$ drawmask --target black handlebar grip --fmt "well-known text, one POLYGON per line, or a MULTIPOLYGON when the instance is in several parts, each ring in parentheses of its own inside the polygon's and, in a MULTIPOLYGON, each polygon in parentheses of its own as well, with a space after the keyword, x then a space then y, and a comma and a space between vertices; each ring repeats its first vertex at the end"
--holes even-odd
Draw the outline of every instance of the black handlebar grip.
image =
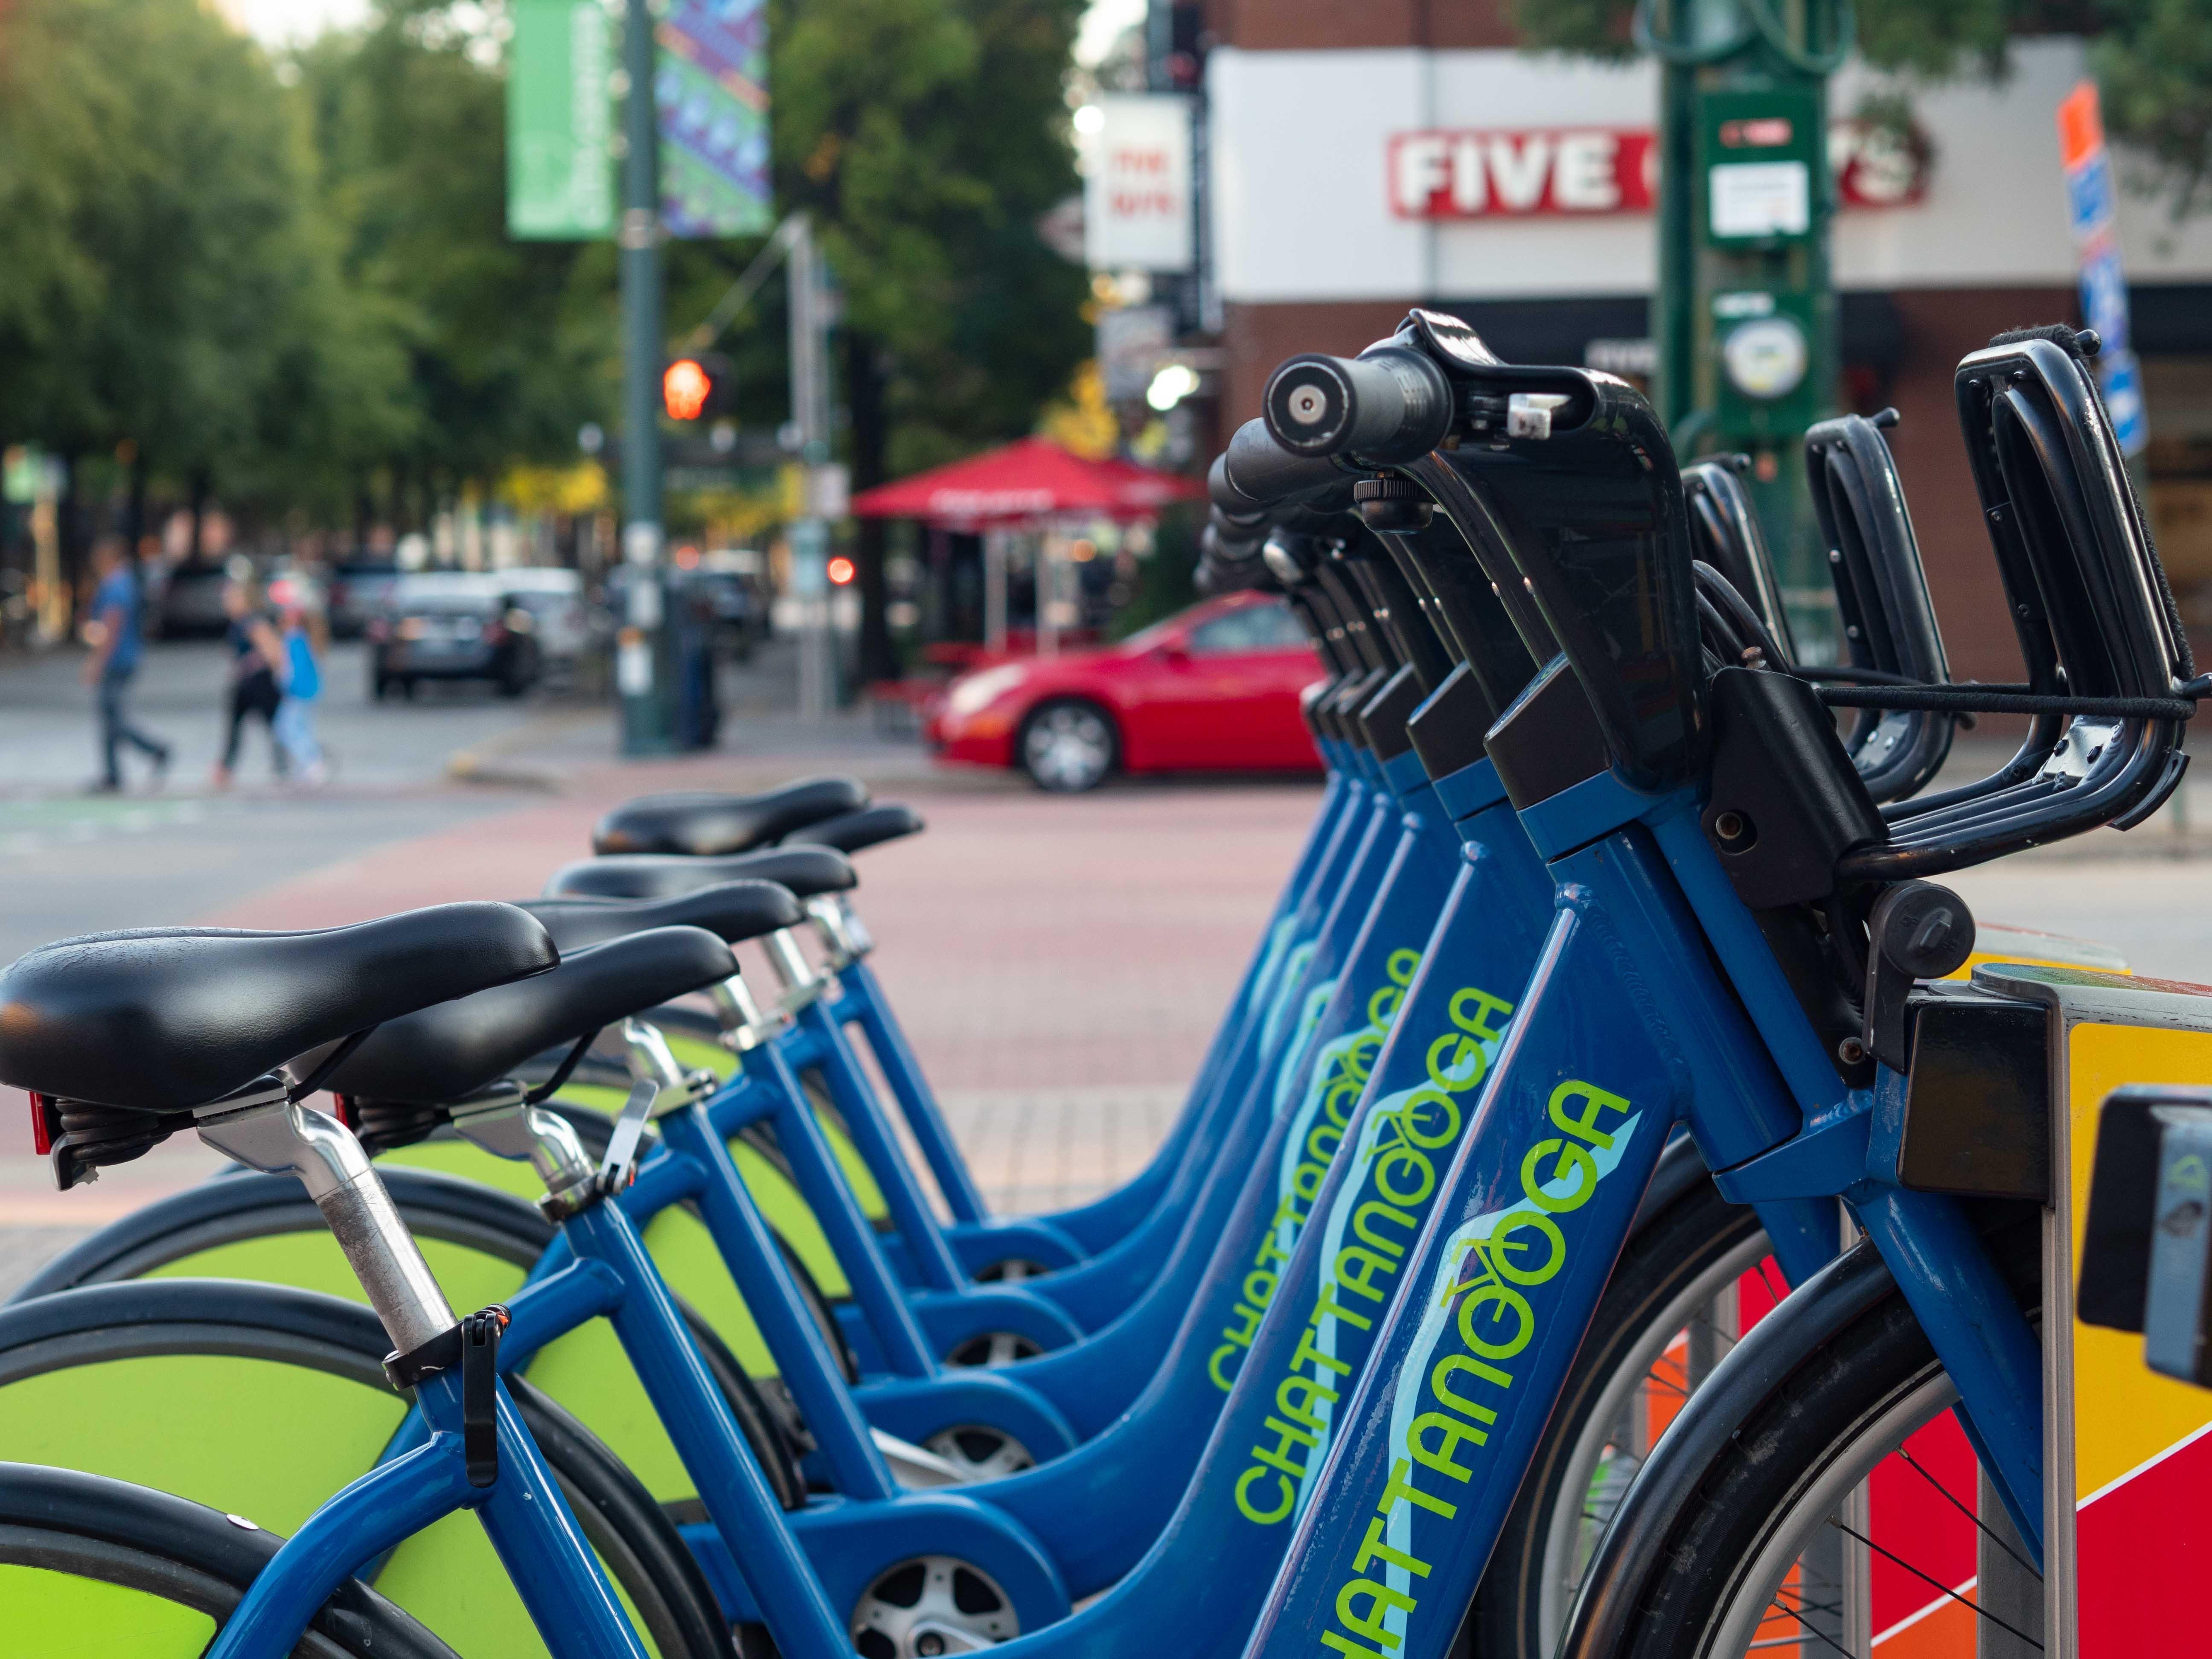
POLYGON ((1248 517, 1290 499, 1343 485, 1347 494, 1352 477, 1327 457, 1298 455, 1287 451, 1274 441, 1263 420, 1255 419, 1239 428, 1208 475, 1214 502, 1230 515, 1248 517))
POLYGON ((1448 433, 1453 414, 1451 388, 1440 368, 1425 355, 1402 347, 1384 346, 1355 360, 1308 354, 1288 359, 1273 372, 1263 392, 1264 421, 1275 442, 1296 455, 1315 457, 1352 453, 1367 461, 1386 465, 1413 460, 1434 449, 1448 433))

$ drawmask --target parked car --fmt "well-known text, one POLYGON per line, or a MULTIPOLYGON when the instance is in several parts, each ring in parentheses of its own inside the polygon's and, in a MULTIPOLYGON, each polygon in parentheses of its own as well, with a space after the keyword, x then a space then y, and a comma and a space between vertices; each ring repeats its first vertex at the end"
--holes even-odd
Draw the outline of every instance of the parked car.
POLYGON ((398 565, 389 561, 352 561, 337 565, 330 572, 327 619, 331 634, 338 638, 361 637, 371 618, 382 610, 403 575, 398 565))
POLYGON ((224 633, 230 621, 223 607, 223 590, 228 576, 222 562, 184 562, 171 567, 161 581, 151 611, 158 621, 157 632, 161 638, 202 637, 224 633))
POLYGON ((422 679, 491 680, 504 696, 520 696, 538 681, 543 666, 535 618, 518 593, 479 574, 436 573, 405 576, 396 585, 385 610, 368 623, 371 696, 381 702, 394 687, 410 698, 422 679))
POLYGON ((1316 654, 1299 623, 1279 598, 1243 592, 1208 599, 1115 646, 982 666, 952 681, 925 725, 925 737, 941 760, 1021 769, 1042 789, 1070 793, 1095 787, 1115 772, 1313 771, 1320 762, 1300 710, 1300 693, 1321 672, 1316 654))
POLYGON ((490 573, 481 580, 510 592, 532 616, 540 657, 547 667, 571 667, 585 653, 591 635, 580 574, 573 568, 556 567, 520 567, 490 573))

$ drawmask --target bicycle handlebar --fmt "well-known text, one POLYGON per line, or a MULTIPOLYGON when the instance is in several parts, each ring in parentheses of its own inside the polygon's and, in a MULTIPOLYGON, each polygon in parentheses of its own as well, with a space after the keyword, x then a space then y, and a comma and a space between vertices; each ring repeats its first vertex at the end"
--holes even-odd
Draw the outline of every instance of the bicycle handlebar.
POLYGON ((1263 392, 1264 420, 1275 443, 1296 455, 1318 458, 1355 453, 1366 462, 1384 465, 1416 459, 1435 448, 1449 431, 1455 408, 1451 388, 1442 370, 1427 356, 1406 347, 1389 344, 1353 360, 1311 354, 1291 357, 1275 369, 1263 392))
POLYGON ((1212 504, 1231 519, 1254 520, 1284 502, 1340 486, 1347 500, 1352 477, 1331 459, 1288 453, 1272 438, 1265 421, 1255 418, 1238 428, 1222 455, 1217 457, 1207 475, 1212 504))

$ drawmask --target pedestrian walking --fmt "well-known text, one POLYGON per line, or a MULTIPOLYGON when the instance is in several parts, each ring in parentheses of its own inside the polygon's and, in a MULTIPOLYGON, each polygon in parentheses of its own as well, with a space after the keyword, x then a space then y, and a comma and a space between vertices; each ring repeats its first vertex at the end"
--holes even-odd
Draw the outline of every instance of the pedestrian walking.
POLYGON ((84 684, 95 688, 103 774, 89 787, 89 793, 117 793, 124 787, 118 750, 124 744, 137 749, 151 761, 153 779, 158 785, 166 775, 172 755, 168 746, 131 724, 125 704, 128 690, 140 664, 143 647, 143 594, 135 561, 121 538, 104 538, 95 547, 92 559, 98 581, 83 633, 93 648, 82 671, 84 684))
POLYGON ((222 604, 229 621, 226 637, 232 656, 228 687, 228 732, 222 757, 213 772, 213 784, 218 789, 228 788, 233 779, 247 716, 258 716, 270 730, 273 773, 281 779, 287 774, 286 753, 276 732, 276 717, 283 698, 283 677, 287 659, 283 645, 265 611, 261 609, 258 586, 249 566, 241 559, 225 587, 222 604))
POLYGON ((299 780, 311 786, 319 786, 328 779, 328 766, 313 727, 314 707, 319 697, 321 677, 311 615, 307 608, 295 601, 287 604, 280 613, 279 636, 283 653, 284 672, 282 698, 272 726, 272 735, 299 780))

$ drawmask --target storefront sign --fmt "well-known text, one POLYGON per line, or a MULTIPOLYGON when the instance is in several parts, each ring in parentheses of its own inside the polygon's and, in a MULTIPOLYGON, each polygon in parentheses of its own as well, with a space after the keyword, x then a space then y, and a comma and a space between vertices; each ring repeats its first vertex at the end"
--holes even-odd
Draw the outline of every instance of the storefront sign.
POLYGON ((1085 251, 1088 265, 1100 270, 1184 271, 1192 268, 1194 220, 1191 191, 1191 109, 1188 99, 1170 95, 1103 96, 1095 102, 1102 115, 1085 188, 1085 251))
MULTIPOLYGON (((1395 135, 1389 142, 1388 174, 1392 208, 1400 217, 1439 220, 1646 213, 1654 210, 1657 179, 1656 135, 1648 129, 1576 128, 1414 131, 1395 135)), ((1926 189, 1928 149, 1916 136, 1847 118, 1829 124, 1828 159, 1844 208, 1893 208, 1921 199, 1926 189)), ((1784 180, 1746 172, 1726 204, 1760 227, 1797 225, 1809 210, 1802 170, 1784 180)), ((1747 149, 1763 148, 1771 135, 1754 131, 1731 134, 1747 149)))

